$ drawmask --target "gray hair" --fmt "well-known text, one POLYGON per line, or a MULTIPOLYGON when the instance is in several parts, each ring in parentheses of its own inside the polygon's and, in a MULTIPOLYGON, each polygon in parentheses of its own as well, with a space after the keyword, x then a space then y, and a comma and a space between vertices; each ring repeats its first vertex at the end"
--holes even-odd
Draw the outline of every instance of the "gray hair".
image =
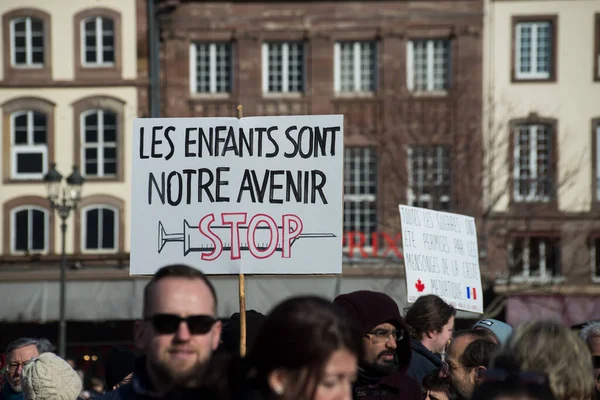
POLYGON ((42 338, 35 339, 33 338, 20 338, 15 340, 8 345, 6 349, 6 355, 8 359, 12 352, 17 349, 31 345, 35 345, 40 355, 44 353, 51 352, 54 350, 54 346, 52 344, 48 339, 42 338))
POLYGON ((585 325, 582 329, 580 333, 580 337, 587 343, 589 338, 594 337, 600 337, 600 321, 592 321, 585 325))

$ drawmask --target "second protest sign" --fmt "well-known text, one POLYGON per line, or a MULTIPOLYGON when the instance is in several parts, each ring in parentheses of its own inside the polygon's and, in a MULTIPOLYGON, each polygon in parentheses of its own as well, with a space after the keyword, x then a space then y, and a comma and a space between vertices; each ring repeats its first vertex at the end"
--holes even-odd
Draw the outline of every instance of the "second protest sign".
POLYGON ((134 119, 131 230, 131 274, 154 274, 161 266, 172 263, 190 264, 209 274, 310 274, 341 273, 342 240, 343 156, 343 116, 295 116, 275 117, 134 119))

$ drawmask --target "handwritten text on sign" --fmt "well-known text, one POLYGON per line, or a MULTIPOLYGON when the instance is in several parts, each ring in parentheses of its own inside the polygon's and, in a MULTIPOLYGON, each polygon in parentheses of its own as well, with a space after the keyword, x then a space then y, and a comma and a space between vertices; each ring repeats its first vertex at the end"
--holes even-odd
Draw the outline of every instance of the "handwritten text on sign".
POLYGON ((436 294, 458 309, 479 313, 483 313, 483 297, 479 265, 476 228, 474 218, 462 215, 400 205, 403 242, 403 251, 406 274, 408 301, 413 302, 420 296, 426 294, 436 294))
POLYGON ((132 189, 132 273, 147 274, 170 262, 183 262, 194 265, 208 273, 300 274, 341 272, 341 259, 343 120, 342 116, 298 116, 290 117, 134 119, 134 139, 132 189), (158 242, 157 250, 153 252, 149 246, 158 242))

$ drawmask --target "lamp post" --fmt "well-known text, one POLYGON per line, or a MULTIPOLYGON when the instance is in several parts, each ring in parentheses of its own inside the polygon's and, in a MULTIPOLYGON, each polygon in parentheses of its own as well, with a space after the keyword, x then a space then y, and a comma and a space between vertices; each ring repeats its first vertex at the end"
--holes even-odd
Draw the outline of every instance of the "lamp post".
POLYGON ((47 196, 51 204, 52 209, 56 209, 61 220, 61 228, 62 244, 60 270, 59 319, 59 357, 66 358, 66 251, 66 231, 67 227, 66 222, 72 210, 76 208, 77 204, 81 198, 81 192, 84 179, 80 173, 77 166, 74 166, 72 174, 66 178, 66 186, 63 182, 63 176, 57 171, 55 163, 52 163, 49 172, 44 176, 44 180, 47 186, 47 196))

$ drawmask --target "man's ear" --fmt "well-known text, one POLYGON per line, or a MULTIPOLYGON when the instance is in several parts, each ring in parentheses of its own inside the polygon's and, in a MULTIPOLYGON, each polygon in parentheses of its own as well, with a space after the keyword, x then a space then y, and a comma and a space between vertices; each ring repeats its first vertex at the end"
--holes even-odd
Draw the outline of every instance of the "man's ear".
POLYGON ((284 394, 287 382, 287 376, 282 369, 274 369, 268 376, 268 383, 271 390, 279 396, 281 396, 284 394))
POLYGON ((213 330, 212 347, 213 350, 216 350, 221 342, 222 324, 223 323, 219 320, 218 320, 211 329, 213 330))
POLYGON ((134 326, 134 342, 136 350, 141 352, 145 352, 147 347, 146 340, 146 326, 143 320, 136 320, 134 326))
POLYGON ((486 370, 486 367, 482 366, 479 366, 475 368, 475 381, 477 384, 481 384, 483 382, 484 378, 484 374, 486 370))

